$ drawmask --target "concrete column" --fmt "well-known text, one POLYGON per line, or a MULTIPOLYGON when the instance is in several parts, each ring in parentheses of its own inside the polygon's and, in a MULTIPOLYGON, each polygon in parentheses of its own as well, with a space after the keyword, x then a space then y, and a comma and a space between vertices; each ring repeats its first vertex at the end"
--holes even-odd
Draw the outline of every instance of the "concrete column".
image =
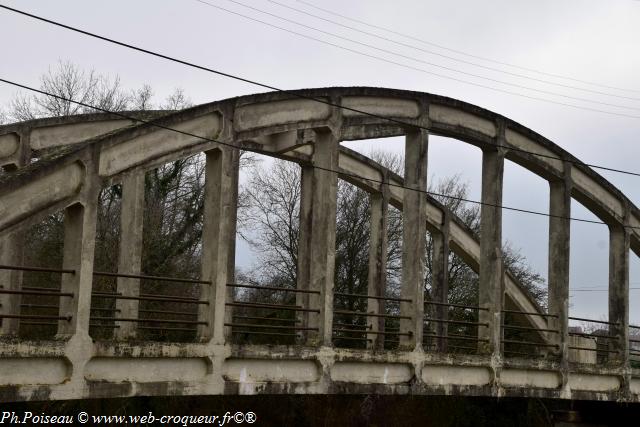
POLYGON ((320 313, 309 313, 309 327, 318 327, 318 332, 309 334, 308 345, 325 345, 330 346, 332 342, 333 302, 335 267, 335 245, 336 223, 337 193, 337 173, 330 171, 338 168, 339 143, 334 134, 327 129, 316 130, 317 136, 314 144, 313 163, 312 193, 311 224, 309 258, 309 289, 319 291, 321 294, 309 294, 310 309, 319 309, 320 313))
MULTIPOLYGON (((145 191, 145 173, 137 173, 122 179, 122 194, 120 224, 120 241, 119 250, 118 273, 129 274, 141 274, 143 235, 144 199, 145 191)), ((117 312, 115 317, 130 318, 138 318, 139 301, 134 300, 126 300, 120 299, 116 301, 117 312)), ((117 280, 117 291, 126 296, 140 296, 140 279, 120 277, 117 280)), ((119 322, 120 328, 116 329, 115 335, 119 339, 135 338, 137 331, 137 322, 119 322)))
MULTIPOLYGON (((381 193, 371 193, 370 198, 370 239, 368 273, 368 295, 384 297, 386 288, 387 251, 388 239, 388 211, 389 189, 387 184, 381 184, 381 193)), ((372 314, 381 314, 385 312, 385 300, 367 299, 367 313, 372 314)), ((384 332, 385 321, 383 317, 368 317, 367 322, 368 330, 372 332, 384 332)), ((367 348, 380 349, 384 347, 385 335, 371 334, 367 338, 371 340, 367 342, 367 348)))
POLYGON ((61 282, 61 292, 73 292, 73 297, 60 297, 60 316, 72 316, 70 321, 60 320, 58 324, 58 336, 70 336, 76 334, 88 335, 93 275, 95 240, 98 196, 96 192, 88 191, 88 201, 72 205, 65 210, 64 227, 63 269, 74 269, 76 274, 63 274, 61 282))
POLYGON ((615 323, 609 326, 609 335, 615 336, 618 340, 610 340, 610 349, 619 351, 616 353, 609 353, 609 359, 624 366, 629 366, 629 265, 630 233, 627 227, 617 226, 610 226, 609 267, 609 322, 615 323))
MULTIPOLYGON (((432 255, 432 297, 434 302, 445 304, 448 302, 449 258, 449 240, 450 218, 448 214, 443 214, 444 219, 441 232, 432 233, 433 250, 432 255)), ((448 320, 449 307, 442 305, 434 305, 431 311, 437 319, 448 320)), ((443 337, 448 335, 448 324, 443 322, 436 322, 434 332, 443 337)), ((447 352, 447 338, 436 338, 436 349, 440 352, 447 352)))
POLYGON ((479 322, 488 324, 490 327, 478 326, 478 332, 479 338, 488 340, 488 342, 479 342, 480 353, 496 355, 500 353, 501 337, 501 312, 503 304, 504 286, 504 276, 502 254, 502 213, 501 209, 502 201, 504 153, 498 150, 487 149, 483 151, 482 176, 482 181, 480 237, 479 297, 479 305, 488 309, 479 311, 479 322))
POLYGON ((209 305, 199 305, 199 320, 208 322, 208 326, 202 325, 198 327, 198 336, 203 341, 213 340, 215 344, 222 344, 230 338, 231 328, 223 325, 232 321, 232 308, 225 305, 233 299, 233 290, 226 285, 234 280, 235 254, 239 161, 239 153, 236 149, 221 147, 206 152, 206 169, 202 245, 202 279, 211 281, 211 285, 202 285, 201 300, 209 301, 209 305))
POLYGON ((549 229, 548 272, 548 313, 558 317, 548 317, 548 328, 560 331, 550 336, 559 347, 559 354, 562 365, 566 368, 569 358, 569 340, 568 331, 569 297, 570 241, 570 228, 571 204, 571 164, 565 163, 564 180, 550 181, 550 208, 549 229))
POLYGON ((411 332, 412 336, 400 336, 400 347, 407 349, 421 347, 424 324, 424 280, 426 248, 426 204, 428 135, 426 130, 413 130, 406 135, 405 156, 405 186, 420 191, 404 190, 403 205, 403 237, 401 298, 409 299, 413 302, 401 302, 401 315, 412 319, 400 319, 400 332, 411 332))
MULTIPOLYGON (((12 234, 4 238, 0 239, 0 264, 19 266, 24 265, 24 246, 25 232, 19 231, 12 234)), ((20 154, 17 160, 17 164, 12 165, 8 165, 3 168, 6 173, 13 173, 25 165, 29 164, 31 155, 30 148, 30 132, 25 132, 20 134, 20 154)), ((0 285, 9 290, 21 290, 23 282, 23 272, 12 270, 0 270, 0 285)), ((19 315, 21 312, 21 295, 14 295, 4 294, 0 296, 0 312, 9 315, 19 315)), ((3 318, 0 330, 0 335, 19 335, 20 319, 15 319, 3 318)))
MULTIPOLYGON (((311 166, 303 165, 301 168, 301 185, 299 227, 298 242, 297 265, 297 289, 304 290, 309 290, 310 278, 310 247, 312 223, 313 174, 314 170, 311 166)), ((296 305, 307 309, 310 308, 310 299, 308 293, 296 293, 296 305)), ((296 317, 299 321, 299 325, 303 327, 309 327, 309 312, 296 312, 296 317)), ((297 334, 299 343, 303 343, 308 340, 309 333, 306 331, 301 331, 297 334)))
MULTIPOLYGON (((0 240, 0 264, 14 266, 20 266, 24 264, 24 232, 17 232, 0 240)), ((23 272, 14 270, 0 270, 0 284, 4 289, 11 290, 19 290, 22 288, 23 276, 23 272)), ((0 299, 1 306, 0 313, 7 315, 19 315, 21 311, 21 295, 1 294, 0 299)), ((4 318, 2 321, 1 335, 16 335, 19 333, 20 319, 4 318)))

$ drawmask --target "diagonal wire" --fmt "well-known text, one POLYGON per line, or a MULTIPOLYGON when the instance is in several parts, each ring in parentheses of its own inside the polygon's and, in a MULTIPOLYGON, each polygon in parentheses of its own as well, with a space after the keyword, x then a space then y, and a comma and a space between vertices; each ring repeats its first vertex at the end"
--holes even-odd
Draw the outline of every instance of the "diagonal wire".
MULTIPOLYGON (((284 89, 244 77, 242 77, 173 57, 154 51, 103 36, 45 18, 1 4, 0 8, 7 10, 75 32, 113 44, 183 65, 239 81, 286 94, 297 98, 309 100, 382 120, 409 128, 418 129, 429 131, 427 127, 393 118, 383 116, 351 107, 336 104, 324 99, 302 94, 298 92, 284 89)), ((571 158, 562 158, 557 156, 534 152, 512 146, 498 143, 494 146, 518 152, 545 158, 617 173, 640 177, 640 172, 636 172, 589 163, 585 163, 579 160, 571 158)), ((621 114, 608 112, 616 116, 621 114)), ((590 110, 594 109, 576 107, 590 110)), ((636 116, 622 115, 628 117, 636 116)), ((572 105, 559 103, 563 105, 572 105)), ((520 96, 529 97, 527 95, 520 96)), ((553 103, 557 102, 547 101, 553 103)))
MULTIPOLYGON (((501 69, 457 58, 431 50, 425 49, 415 45, 403 42, 371 32, 367 31, 310 13, 301 9, 291 6, 275 0, 265 0, 271 3, 279 6, 316 19, 372 37, 401 46, 425 53, 461 63, 512 76, 552 85, 585 92, 636 101, 640 101, 640 98, 609 93, 551 81, 501 69)), ((264 13, 274 16, 280 19, 285 19, 277 15, 269 13, 254 7, 245 4, 235 0, 224 0, 264 13)), ((328 34, 333 34, 311 27, 304 25, 305 27, 328 34)), ((295 21, 287 19, 287 21, 299 25, 303 25, 295 21)), ((452 71, 460 72, 457 69, 452 71)), ((604 104, 609 105, 618 106, 611 104, 604 104)))
POLYGON ((462 55, 501 65, 549 76, 577 82, 604 88, 630 92, 640 93, 640 90, 624 88, 602 84, 575 78, 559 74, 551 73, 535 69, 512 64, 505 62, 484 57, 459 50, 453 49, 443 45, 435 43, 413 36, 393 30, 387 27, 384 27, 350 17, 333 11, 328 9, 317 6, 309 2, 302 0, 295 0, 298 2, 314 9, 319 10, 328 14, 335 16, 373 28, 374 28, 431 46, 462 55))
MULTIPOLYGON (((549 95, 556 96, 578 101, 613 107, 640 111, 640 108, 603 102, 534 88, 514 83, 506 82, 500 80, 463 71, 430 62, 365 43, 300 23, 234 0, 224 0, 272 17, 346 41, 381 52, 449 71, 496 83, 549 95)), ((409 65, 375 55, 370 54, 351 48, 333 43, 264 21, 211 3, 205 0, 193 0, 199 3, 273 28, 295 35, 357 54, 427 74, 489 89, 504 92, 502 89, 491 87, 445 75, 409 65)), ((533 99, 552 102, 554 101, 542 98, 530 97, 533 99)), ((522 94, 508 91, 507 93, 519 96, 527 96, 522 94)), ((628 98, 635 100, 640 100, 640 98, 628 98)), ((573 106, 577 108, 585 108, 587 107, 573 106)), ((597 110, 601 112, 609 112, 597 110)))

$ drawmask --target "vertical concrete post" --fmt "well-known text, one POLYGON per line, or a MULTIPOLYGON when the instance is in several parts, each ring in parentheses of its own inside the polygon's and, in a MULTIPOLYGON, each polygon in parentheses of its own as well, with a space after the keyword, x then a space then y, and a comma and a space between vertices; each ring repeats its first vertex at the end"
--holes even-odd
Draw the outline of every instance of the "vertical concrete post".
MULTIPOLYGON (((313 173, 312 166, 302 165, 301 170, 301 178, 300 209, 298 238, 297 271, 296 283, 297 289, 304 290, 309 290, 310 278, 310 247, 312 224, 313 173)), ((310 308, 310 299, 308 293, 296 293, 296 305, 308 309, 310 308)), ((309 312, 300 311, 295 313, 301 327, 309 327, 309 312)), ((299 344, 304 343, 308 338, 310 334, 306 331, 302 330, 297 335, 299 344)))
MULTIPOLYGON (((368 296, 384 297, 386 288, 387 249, 388 241, 388 212, 389 190, 387 183, 388 178, 384 177, 385 184, 381 184, 381 192, 370 194, 370 238, 368 272, 368 296)), ((367 322, 368 330, 373 333, 368 335, 367 348, 380 349, 384 347, 385 336, 374 332, 385 332, 385 323, 383 317, 368 317, 367 322)), ((385 310, 385 301, 377 299, 367 299, 367 313, 372 314, 383 314, 385 310)))
MULTIPOLYGON (((144 196, 145 190, 145 173, 136 173, 124 178, 122 182, 122 194, 120 224, 120 241, 119 250, 118 273, 129 274, 141 274, 143 238, 144 196)), ((118 299, 116 303, 116 317, 129 318, 138 318, 139 301, 118 299)), ((140 279, 117 277, 117 291, 123 295, 137 297, 140 293, 140 279)), ((137 322, 119 322, 120 328, 116 329, 115 336, 119 339, 127 339, 136 337, 137 330, 137 322)))
POLYGON ((209 323, 198 327, 198 338, 203 341, 212 341, 216 344, 222 344, 231 336, 231 328, 224 325, 232 320, 232 310, 225 305, 233 298, 233 290, 226 285, 234 280, 235 254, 239 161, 239 151, 232 148, 220 147, 206 152, 205 187, 202 244, 202 279, 210 281, 210 285, 203 284, 201 288, 201 300, 208 301, 208 305, 199 305, 199 320, 209 323))
MULTIPOLYGON (((18 231, 0 240, 0 264, 19 266, 23 265, 24 261, 24 248, 25 232, 18 231)), ((16 164, 5 166, 4 170, 9 173, 14 172, 25 165, 29 164, 31 155, 30 146, 30 131, 23 131, 20 136, 19 156, 16 164)), ((0 270, 0 285, 9 290, 21 290, 23 282, 23 272, 14 270, 0 270)), ((0 301, 2 309, 2 313, 9 315, 19 315, 21 312, 21 304, 22 300, 21 295, 4 294, 0 296, 0 301)), ((0 335, 18 335, 20 326, 20 319, 13 319, 5 318, 1 320, 0 335)))
POLYGON ((563 369, 567 368, 569 357, 568 315, 569 311, 570 234, 571 198, 571 163, 565 163, 564 170, 564 179, 549 181, 550 189, 549 247, 548 254, 548 313, 558 317, 548 317, 548 323, 549 329, 557 330, 558 334, 551 334, 550 336, 558 346, 559 355, 563 369))
POLYGON ((400 336, 400 346, 408 350, 422 346, 424 322, 424 281, 426 246, 426 220, 427 161, 428 145, 428 132, 421 129, 411 131, 406 135, 405 150, 405 187, 419 191, 404 190, 402 215, 403 219, 402 274, 401 293, 402 299, 409 299, 413 302, 401 302, 401 316, 411 319, 400 319, 400 333, 410 332, 412 336, 400 336))
MULTIPOLYGON (((445 212, 443 215, 443 222, 441 232, 432 233, 433 250, 432 255, 432 295, 433 301, 445 305, 448 301, 449 259, 449 243, 450 221, 449 215, 445 212)), ((437 322, 435 325, 435 333, 441 337, 436 339, 436 350, 440 352, 446 352, 448 345, 447 339, 445 338, 448 334, 448 324, 444 322, 437 322)), ((434 305, 432 312, 436 319, 448 320, 449 307, 444 305, 434 305)))
POLYGON ((80 333, 87 336, 89 327, 91 298, 93 278, 94 254, 98 197, 96 192, 88 190, 84 203, 77 203, 65 209, 64 228, 63 268, 75 270, 75 274, 63 274, 61 282, 61 292, 68 292, 73 293, 73 297, 60 297, 60 306, 59 315, 71 317, 70 321, 60 320, 58 324, 58 336, 69 336, 80 333))
POLYGON ((310 309, 319 309, 319 313, 309 312, 309 327, 319 328, 316 333, 309 333, 309 344, 331 346, 332 342, 333 304, 335 261, 336 210, 337 206, 337 172, 331 172, 338 169, 339 142, 333 132, 328 129, 320 129, 315 131, 317 135, 314 145, 313 164, 311 224, 309 259, 309 290, 319 291, 319 294, 309 294, 310 309))
MULTIPOLYGON (((22 266, 24 258, 23 232, 16 232, 0 240, 0 264, 12 266, 22 266)), ((15 270, 0 270, 0 284, 4 289, 11 290, 19 290, 22 288, 23 276, 23 272, 15 270)), ((19 315, 21 311, 21 295, 2 294, 0 298, 2 313, 6 315, 19 315)), ((0 333, 2 335, 17 335, 19 332, 20 320, 16 318, 3 318, 0 333)))
MULTIPOLYGON (((626 226, 610 225, 609 268, 609 323, 609 334, 618 339, 610 340, 610 350, 616 350, 618 353, 609 353, 611 361, 624 366, 629 366, 629 266, 630 232, 626 226)), ((628 225, 628 207, 625 221, 628 225)))
POLYGON ((504 159, 504 153, 499 149, 484 149, 483 153, 482 170, 482 180, 480 238, 479 296, 479 305, 487 310, 479 310, 479 321, 489 326, 478 326, 478 337, 489 341, 479 343, 480 353, 498 355, 501 348, 501 312, 503 304, 504 286, 504 278, 502 254, 502 213, 501 209, 502 199, 504 159))

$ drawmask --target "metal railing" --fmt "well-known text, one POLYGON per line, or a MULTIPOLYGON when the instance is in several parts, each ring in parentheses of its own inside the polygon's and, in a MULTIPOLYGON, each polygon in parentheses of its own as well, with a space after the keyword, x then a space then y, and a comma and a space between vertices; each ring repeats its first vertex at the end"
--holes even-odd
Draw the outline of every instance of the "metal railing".
MULTIPOLYGON (((232 339, 236 340, 243 337, 251 341, 259 340, 261 342, 288 344, 301 337, 300 333, 317 332, 320 328, 306 325, 300 325, 301 319, 295 317, 301 314, 320 313, 320 310, 294 304, 274 303, 265 303, 252 301, 242 301, 234 298, 232 301, 224 303, 226 307, 230 309, 236 308, 245 309, 245 313, 232 312, 229 317, 232 321, 225 321, 224 326, 231 328, 232 339), (268 309, 268 314, 263 312, 268 309)), ((249 284, 228 283, 227 287, 233 289, 249 289, 274 293, 316 295, 320 295, 320 291, 285 287, 249 284)))

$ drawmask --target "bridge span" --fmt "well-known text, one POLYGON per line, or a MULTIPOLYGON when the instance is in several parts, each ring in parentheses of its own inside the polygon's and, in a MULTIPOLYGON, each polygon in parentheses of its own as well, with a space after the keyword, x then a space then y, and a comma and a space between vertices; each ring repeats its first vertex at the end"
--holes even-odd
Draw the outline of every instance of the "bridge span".
POLYGON ((202 105, 176 112, 133 112, 44 119, 0 126, 0 268, 2 334, 0 338, 0 400, 5 401, 53 400, 137 396, 247 394, 399 394, 538 397, 636 402, 640 400, 640 370, 634 367, 634 341, 629 332, 629 251, 640 254, 640 210, 614 186, 554 143, 506 117, 454 99, 424 93, 355 86, 250 95, 202 105), (240 150, 250 150, 300 164, 302 177, 296 287, 266 289, 295 295, 294 304, 242 300, 242 291, 257 285, 235 282, 235 250, 240 150), (166 163, 202 153, 206 160, 200 278, 162 277, 141 269, 145 173, 166 163), (502 193, 504 160, 513 161, 550 182, 548 308, 542 309, 513 274, 504 268, 502 256, 502 193), (572 197, 588 208, 609 227, 609 318, 596 334, 569 330, 569 240, 572 197), (449 136, 482 149, 482 204, 479 236, 427 192, 428 135, 449 136), (338 295, 334 287, 337 182, 341 178, 369 193, 371 210, 367 295, 338 295), (116 271, 98 271, 94 266, 100 190, 121 184, 120 233, 116 271), (52 265, 47 259, 25 264, 26 231, 56 213, 64 217, 62 265, 52 265), (374 161, 340 145, 340 141, 406 136, 404 177, 399 176, 374 161), (459 306, 449 301, 447 272, 450 251, 462 258, 479 275, 478 300, 474 306, 459 306), (389 296, 386 287, 388 206, 402 211, 402 276, 399 296, 389 296), (433 239, 431 299, 424 299, 426 233, 433 239), (144 282, 182 284, 190 288, 187 293, 144 293, 144 282), (335 307, 335 296, 360 298, 367 301, 366 310, 349 313, 335 307), (52 287, 34 287, 24 278, 32 274, 54 277, 52 287), (476 312, 471 321, 449 318, 451 307, 476 312), (461 336, 449 330, 461 323, 474 333, 461 336), (112 289, 97 286, 112 279, 112 289), (97 300, 111 300, 111 305, 97 305, 97 300), (513 338, 508 330, 525 333, 513 338), (519 320, 507 324, 507 315, 519 320))

